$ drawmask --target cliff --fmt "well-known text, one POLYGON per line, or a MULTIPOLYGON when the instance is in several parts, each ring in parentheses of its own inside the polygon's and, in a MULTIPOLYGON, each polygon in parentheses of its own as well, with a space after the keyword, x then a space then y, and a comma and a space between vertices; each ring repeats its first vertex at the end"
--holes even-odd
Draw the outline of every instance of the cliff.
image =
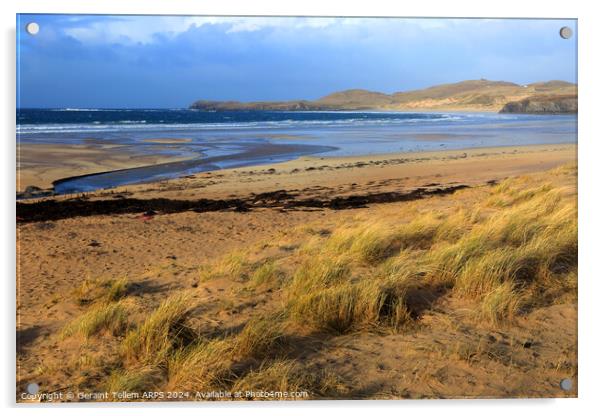
POLYGON ((544 97, 530 97, 522 100, 506 103, 499 113, 516 113, 539 114, 549 114, 578 113, 578 101, 576 96, 546 96, 544 97))

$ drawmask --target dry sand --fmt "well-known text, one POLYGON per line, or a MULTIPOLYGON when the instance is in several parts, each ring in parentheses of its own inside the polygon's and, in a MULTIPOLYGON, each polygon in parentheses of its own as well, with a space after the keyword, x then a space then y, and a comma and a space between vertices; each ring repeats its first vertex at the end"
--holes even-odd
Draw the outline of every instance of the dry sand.
MULTIPOLYGON (((94 346, 59 341, 55 334, 70 320, 82 313, 82 307, 71 300, 73 290, 90 277, 127 277, 133 285, 133 294, 150 310, 173 291, 195 287, 197 296, 207 303, 207 312, 198 318, 199 325, 211 328, 233 328, 279 299, 280 293, 256 293, 250 297, 234 282, 219 280, 198 285, 198 266, 229 251, 256 246, 265 242, 290 240, 290 245, 282 244, 279 250, 288 250, 296 244, 295 230, 301 226, 327 230, 355 215, 367 219, 390 214, 407 202, 370 205, 363 210, 300 209, 254 209, 248 212, 223 211, 202 213, 186 212, 148 217, 135 214, 77 217, 54 221, 18 224, 18 296, 17 300, 18 336, 18 392, 29 382, 39 382, 46 391, 89 383, 100 375, 84 373, 78 363, 82 354, 98 358, 110 351, 109 341, 103 338, 94 346)), ((306 365, 335 368, 354 386, 354 397, 381 397, 574 396, 575 392, 561 392, 556 383, 576 367, 576 305, 552 305, 525 316, 515 326, 501 330, 481 325, 470 327, 461 313, 464 306, 442 298, 438 306, 424 315, 422 331, 378 336, 364 333, 313 341, 304 347, 306 365), (466 345, 492 354, 473 365, 456 349, 466 345), (535 339, 534 348, 523 347, 535 339)), ((576 145, 553 145, 373 156, 357 158, 305 158, 275 165, 210 172, 159 183, 124 187, 90 194, 90 200, 130 197, 184 199, 237 197, 283 189, 296 192, 299 198, 320 198, 462 184, 472 187, 461 194, 463 204, 480 197, 488 181, 532 173, 545 181, 544 171, 576 160, 576 145)), ((58 162, 76 149, 52 156, 49 169, 31 175, 59 174, 58 162)), ((443 196, 409 203, 443 207, 450 202, 443 196)), ((90 170, 101 150, 90 149, 90 170)), ((127 159, 113 161, 117 167, 127 159)), ((566 184, 576 192, 574 183, 566 184)))

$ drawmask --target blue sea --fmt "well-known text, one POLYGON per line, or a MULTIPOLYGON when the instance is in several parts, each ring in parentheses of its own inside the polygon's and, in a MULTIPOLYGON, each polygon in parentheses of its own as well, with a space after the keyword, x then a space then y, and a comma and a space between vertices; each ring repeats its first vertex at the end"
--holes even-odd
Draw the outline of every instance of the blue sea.
POLYGON ((234 111, 212 112, 184 109, 65 109, 18 109, 17 114, 17 139, 22 143, 86 144, 91 145, 118 144, 125 151, 135 154, 156 153, 188 157, 187 161, 72 178, 54 184, 56 193, 66 193, 87 191, 181 176, 203 171, 231 167, 255 165, 289 160, 305 155, 326 157, 457 149, 480 147, 565 143, 577 143, 577 119, 575 115, 528 115, 481 113, 337 111, 290 112, 286 111, 234 111), (187 139, 186 143, 168 145, 146 141, 160 138, 187 139))

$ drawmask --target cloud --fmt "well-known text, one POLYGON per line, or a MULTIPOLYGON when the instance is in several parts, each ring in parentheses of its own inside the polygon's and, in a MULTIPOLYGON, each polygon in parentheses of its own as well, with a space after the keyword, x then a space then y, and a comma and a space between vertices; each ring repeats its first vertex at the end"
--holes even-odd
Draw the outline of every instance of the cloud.
POLYGON ((476 19, 324 18, 168 16, 29 15, 22 17, 20 27, 34 19, 40 23, 41 33, 34 37, 21 33, 19 51, 21 96, 23 106, 178 107, 200 98, 252 100, 317 98, 333 91, 350 88, 363 88, 389 92, 420 88, 436 84, 483 77, 525 83, 550 79, 575 80, 576 37, 567 42, 558 36, 559 26, 569 25, 576 29, 575 21, 476 19))
POLYGON ((80 25, 75 24, 63 29, 63 33, 85 43, 140 43, 144 44, 153 42, 158 35, 172 37, 187 30, 191 27, 215 23, 218 19, 209 17, 151 16, 146 17, 138 16, 120 16, 115 18, 101 19, 94 21, 82 21, 80 25))
POLYGON ((288 34, 293 33, 298 36, 317 34, 326 38, 340 38, 345 36, 372 37, 387 34, 398 39, 412 39, 423 35, 442 34, 445 40, 448 36, 469 35, 480 37, 487 36, 502 36, 514 26, 523 29, 529 25, 535 27, 545 25, 550 21, 526 20, 481 19, 400 18, 277 17, 195 16, 144 15, 140 16, 118 15, 36 15, 45 25, 42 30, 69 37, 86 44, 150 44, 174 38, 183 33, 203 27, 219 28, 224 34, 246 33, 263 31, 267 33, 288 34))
POLYGON ((316 30, 326 34, 336 35, 338 31, 348 32, 349 27, 359 29, 368 25, 376 30, 381 29, 387 30, 396 29, 409 35, 417 31, 445 30, 461 24, 463 20, 451 19, 409 19, 387 18, 349 18, 327 17, 235 17, 213 16, 67 16, 54 22, 54 29, 81 42, 92 43, 149 44, 163 38, 172 38, 189 30, 206 26, 220 26, 226 34, 267 30, 280 30, 286 32, 305 30, 316 30))
POLYGON ((95 20, 72 18, 66 19, 70 23, 61 31, 65 34, 85 43, 121 43, 126 44, 137 43, 146 44, 155 42, 159 38, 172 38, 191 29, 207 26, 222 26, 225 33, 252 32, 265 29, 284 28, 294 30, 308 28, 323 28, 341 25, 348 25, 355 24, 354 19, 282 17, 223 17, 201 16, 106 16, 95 20))

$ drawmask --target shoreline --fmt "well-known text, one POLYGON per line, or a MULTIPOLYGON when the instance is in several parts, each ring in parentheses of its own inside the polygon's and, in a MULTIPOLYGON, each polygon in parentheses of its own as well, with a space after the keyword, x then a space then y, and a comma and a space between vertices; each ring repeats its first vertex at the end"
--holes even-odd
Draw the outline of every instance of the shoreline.
MULTIPOLYGON (((223 131, 184 129, 176 133, 132 130, 128 135, 114 133, 101 140, 80 132, 65 136, 50 136, 46 139, 56 143, 51 144, 42 137, 36 142, 18 142, 17 191, 22 193, 29 186, 33 191, 19 197, 42 196, 40 191, 50 194, 68 194, 115 188, 120 186, 170 180, 198 174, 202 172, 271 164, 296 159, 310 155, 327 158, 350 157, 358 158, 405 153, 413 155, 418 153, 475 149, 479 148, 519 146, 546 143, 574 142, 574 118, 560 118, 551 125, 536 119, 529 119, 524 123, 521 118, 506 120, 497 116, 449 116, 441 118, 432 111, 428 111, 425 122, 407 123, 402 116, 390 118, 378 116, 374 125, 369 117, 357 125, 346 117, 340 128, 328 129, 314 126, 314 117, 292 117, 294 123, 303 123, 299 128, 287 129, 278 116, 274 130, 262 125, 259 129, 223 131), (396 128, 398 121, 404 128, 396 128)), ((337 117, 326 117, 326 122, 338 124, 337 117)), ((316 119, 321 126, 323 115, 316 119)), ((417 120, 422 120, 422 116, 416 115, 417 120)), ((217 117, 216 122, 224 121, 217 117)))
POLYGON ((51 190, 55 182, 71 176, 82 176, 96 174, 103 170, 119 170, 147 166, 151 164, 157 164, 189 160, 197 155, 181 156, 169 155, 165 146, 158 146, 158 152, 152 153, 135 152, 127 145, 89 143, 68 145, 69 144, 17 143, 17 156, 16 187, 17 193, 25 191, 27 187, 31 186, 45 190, 51 190))
MULTIPOLYGON (((401 184, 407 187, 417 187, 423 183, 483 183, 515 174, 534 172, 553 165, 572 161, 572 154, 576 155, 577 144, 563 144, 484 147, 453 150, 385 153, 359 156, 323 156, 309 155, 282 162, 218 169, 166 180, 127 185, 86 193, 91 198, 101 198, 123 192, 143 198, 163 197, 177 199, 194 199, 203 198, 222 199, 234 197, 246 197, 250 195, 275 191, 280 189, 295 190, 322 186, 331 190, 349 187, 347 194, 356 193, 362 185, 378 181, 401 184)), ((392 186, 384 186, 387 190, 392 186)))
MULTIPOLYGON (((203 200, 203 205, 234 207, 255 203, 258 195, 286 191, 321 206, 328 206, 336 198, 365 197, 375 194, 395 193, 400 194, 411 193, 418 189, 445 188, 461 185, 469 187, 495 182, 508 177, 552 168, 558 165, 576 161, 577 144, 554 144, 474 148, 457 150, 390 153, 374 155, 336 157, 307 155, 288 161, 258 165, 211 170, 176 178, 128 185, 82 193, 47 196, 19 200, 23 205, 44 200, 66 201, 84 194, 89 200, 126 199, 146 200, 157 199, 198 201, 203 200)), ((299 207, 309 202, 294 202, 299 207)))

